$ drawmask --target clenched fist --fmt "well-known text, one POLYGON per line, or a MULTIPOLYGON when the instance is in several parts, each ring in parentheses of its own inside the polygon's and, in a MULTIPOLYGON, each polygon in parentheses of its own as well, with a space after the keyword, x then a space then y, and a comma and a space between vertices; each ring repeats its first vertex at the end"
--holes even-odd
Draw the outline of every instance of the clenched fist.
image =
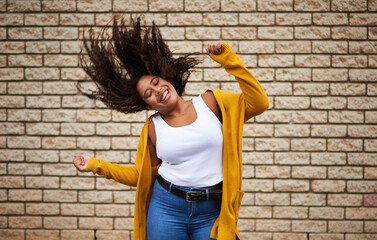
POLYGON ((90 159, 90 157, 86 155, 80 154, 76 155, 74 155, 73 163, 76 168, 81 172, 86 172, 86 169, 90 159))
POLYGON ((222 42, 214 44, 207 44, 209 45, 205 48, 206 50, 208 55, 214 54, 216 55, 221 54, 222 50, 221 45, 222 47, 222 42))

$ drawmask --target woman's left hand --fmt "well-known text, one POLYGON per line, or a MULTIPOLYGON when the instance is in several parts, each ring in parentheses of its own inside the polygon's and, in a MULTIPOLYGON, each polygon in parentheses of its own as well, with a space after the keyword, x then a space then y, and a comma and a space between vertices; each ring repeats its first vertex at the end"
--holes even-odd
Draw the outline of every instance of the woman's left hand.
POLYGON ((211 56, 209 55, 214 54, 216 55, 221 54, 222 50, 221 45, 222 47, 222 42, 218 43, 212 44, 207 44, 209 45, 205 48, 206 50, 208 55, 211 56))

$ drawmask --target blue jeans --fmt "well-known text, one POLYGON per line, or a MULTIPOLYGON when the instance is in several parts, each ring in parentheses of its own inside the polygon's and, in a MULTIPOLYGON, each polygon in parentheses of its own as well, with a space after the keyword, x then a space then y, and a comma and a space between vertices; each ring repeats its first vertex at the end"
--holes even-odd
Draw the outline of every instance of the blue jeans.
MULTIPOLYGON (((188 240, 190 236, 190 240, 209 240, 212 227, 219 215, 221 206, 221 200, 208 200, 196 202, 188 202, 183 198, 175 195, 163 188, 156 179, 149 207, 147 219, 147 240, 188 240)), ((193 190, 197 190, 197 188, 184 187, 175 185, 174 186, 186 191, 193 190)), ((211 190, 216 187, 208 189, 211 190)))

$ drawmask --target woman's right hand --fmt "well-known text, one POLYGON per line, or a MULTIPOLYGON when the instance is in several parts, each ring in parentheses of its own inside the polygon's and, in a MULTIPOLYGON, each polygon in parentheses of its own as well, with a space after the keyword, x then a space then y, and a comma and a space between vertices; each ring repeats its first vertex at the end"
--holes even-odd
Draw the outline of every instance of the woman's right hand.
POLYGON ((90 157, 86 155, 80 154, 76 155, 74 155, 73 163, 76 168, 81 172, 86 172, 86 169, 90 159, 90 157))

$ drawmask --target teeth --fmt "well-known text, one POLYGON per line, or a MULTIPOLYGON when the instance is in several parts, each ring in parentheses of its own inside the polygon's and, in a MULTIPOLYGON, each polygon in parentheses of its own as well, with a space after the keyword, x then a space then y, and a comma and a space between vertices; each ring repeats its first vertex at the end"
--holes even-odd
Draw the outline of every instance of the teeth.
POLYGON ((163 95, 162 100, 163 101, 164 101, 168 93, 168 91, 166 90, 163 95))

